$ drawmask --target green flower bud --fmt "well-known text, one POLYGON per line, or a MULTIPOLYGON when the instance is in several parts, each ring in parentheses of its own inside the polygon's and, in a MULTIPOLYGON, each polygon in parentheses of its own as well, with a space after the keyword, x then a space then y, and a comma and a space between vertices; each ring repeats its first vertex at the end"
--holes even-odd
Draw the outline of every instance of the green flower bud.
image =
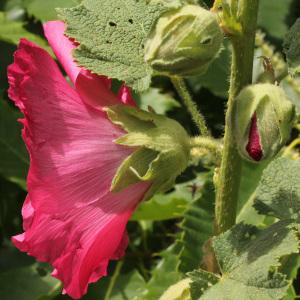
POLYGON ((295 110, 294 106, 286 96, 282 88, 268 83, 258 84, 249 86, 243 89, 237 97, 235 102, 233 114, 233 128, 238 149, 242 157, 248 160, 257 162, 266 159, 274 157, 288 140, 295 116, 295 110))
POLYGON ((174 185, 176 177, 187 167, 190 153, 190 138, 182 126, 177 122, 164 116, 149 112, 144 111, 137 108, 123 105, 116 105, 106 108, 107 114, 110 120, 115 124, 122 127, 127 133, 116 140, 115 143, 128 147, 132 147, 134 150, 132 154, 123 161, 112 181, 111 190, 117 192, 127 187, 132 184, 142 181, 149 181, 153 183, 144 198, 148 200, 156 191, 164 192, 170 189, 174 185))
POLYGON ((187 5, 178 9, 166 13, 160 18, 145 45, 145 59, 152 67, 152 68, 160 73, 171 76, 177 75, 180 76, 191 76, 200 74, 205 72, 210 64, 220 51, 223 39, 223 34, 213 13, 199 6, 193 5, 187 5))

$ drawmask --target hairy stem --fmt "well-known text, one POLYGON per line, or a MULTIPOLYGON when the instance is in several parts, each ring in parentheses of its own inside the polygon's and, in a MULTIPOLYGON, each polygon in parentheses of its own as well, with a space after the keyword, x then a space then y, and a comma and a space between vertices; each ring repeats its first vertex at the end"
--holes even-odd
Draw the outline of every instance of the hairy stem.
POLYGON ((242 34, 231 37, 233 47, 231 73, 229 96, 227 107, 223 153, 221 166, 217 181, 216 207, 215 210, 215 234, 219 234, 234 226, 236 219, 236 213, 238 197, 238 193, 241 175, 241 159, 237 151, 235 139, 233 135, 231 123, 233 107, 236 96, 242 88, 252 82, 252 74, 255 36, 257 19, 258 6, 259 0, 240 0, 240 20, 242 27, 242 34))
POLYGON ((215 157, 217 161, 221 161, 222 151, 222 145, 218 140, 211 138, 213 137, 201 136, 197 136, 199 137, 195 137, 191 138, 191 156, 199 156, 197 155, 203 152, 200 150, 205 150, 212 153, 215 157))
POLYGON ((185 82, 183 78, 177 77, 172 77, 171 80, 179 95, 182 99, 191 115, 194 122, 198 128, 200 132, 201 135, 205 136, 209 135, 209 133, 205 120, 203 116, 198 109, 196 104, 193 100, 189 92, 185 82))

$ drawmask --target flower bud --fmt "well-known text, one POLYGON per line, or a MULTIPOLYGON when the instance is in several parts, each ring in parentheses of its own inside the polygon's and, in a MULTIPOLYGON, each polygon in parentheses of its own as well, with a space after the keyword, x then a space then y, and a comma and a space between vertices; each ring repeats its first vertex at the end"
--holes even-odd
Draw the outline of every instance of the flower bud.
POLYGON ((137 108, 123 105, 115 105, 106 108, 108 118, 115 124, 123 128, 126 133, 114 142, 127 148, 129 147, 134 151, 123 161, 114 177, 111 186, 111 191, 118 192, 132 184, 142 181, 148 181, 153 183, 144 198, 148 200, 156 191, 164 192, 170 189, 174 185, 176 177, 187 167, 190 153, 190 138, 182 126, 177 122, 162 115, 144 111, 137 108))
POLYGON ((177 75, 180 76, 191 76, 200 74, 205 72, 210 64, 220 51, 223 39, 223 34, 213 13, 199 6, 193 5, 186 5, 176 10, 173 10, 164 14, 158 21, 155 27, 149 37, 145 45, 145 59, 152 67, 152 68, 160 73, 171 76, 177 75))
POLYGON ((233 113, 233 128, 236 140, 237 146, 241 156, 251 161, 259 161, 274 157, 288 140, 295 116, 295 109, 293 104, 286 96, 282 88, 268 83, 263 84, 257 84, 249 86, 243 89, 237 97, 235 103, 233 113))

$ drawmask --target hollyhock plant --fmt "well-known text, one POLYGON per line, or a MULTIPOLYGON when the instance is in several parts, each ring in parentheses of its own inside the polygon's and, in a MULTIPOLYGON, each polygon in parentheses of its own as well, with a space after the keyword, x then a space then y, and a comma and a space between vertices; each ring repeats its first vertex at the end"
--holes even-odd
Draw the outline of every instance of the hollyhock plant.
POLYGON ((72 59, 71 52, 76 44, 64 36, 64 23, 56 21, 46 23, 44 27, 46 36, 56 56, 73 84, 68 83, 49 54, 38 46, 24 39, 20 43, 14 57, 14 62, 8 69, 9 85, 9 96, 24 114, 22 135, 30 155, 30 167, 27 180, 28 194, 22 210, 24 233, 13 237, 13 242, 16 247, 43 262, 49 262, 54 268, 53 275, 64 283, 64 292, 75 298, 79 298, 86 293, 88 284, 106 275, 109 260, 118 259, 124 255, 128 240, 125 227, 127 222, 136 206, 150 187, 150 181, 135 183, 115 194, 110 191, 111 182, 122 161, 131 154, 132 149, 112 142, 125 133, 123 129, 113 124, 101 108, 117 104, 135 105, 128 88, 123 85, 117 97, 110 89, 111 81, 106 77, 95 75, 77 66, 72 59))

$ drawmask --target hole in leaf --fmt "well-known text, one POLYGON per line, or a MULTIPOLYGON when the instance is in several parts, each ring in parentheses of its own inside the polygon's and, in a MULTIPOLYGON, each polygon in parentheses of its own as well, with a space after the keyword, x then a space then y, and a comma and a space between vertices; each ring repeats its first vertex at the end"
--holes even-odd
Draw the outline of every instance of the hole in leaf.
POLYGON ((130 19, 127 21, 131 24, 133 24, 133 19, 130 19))

